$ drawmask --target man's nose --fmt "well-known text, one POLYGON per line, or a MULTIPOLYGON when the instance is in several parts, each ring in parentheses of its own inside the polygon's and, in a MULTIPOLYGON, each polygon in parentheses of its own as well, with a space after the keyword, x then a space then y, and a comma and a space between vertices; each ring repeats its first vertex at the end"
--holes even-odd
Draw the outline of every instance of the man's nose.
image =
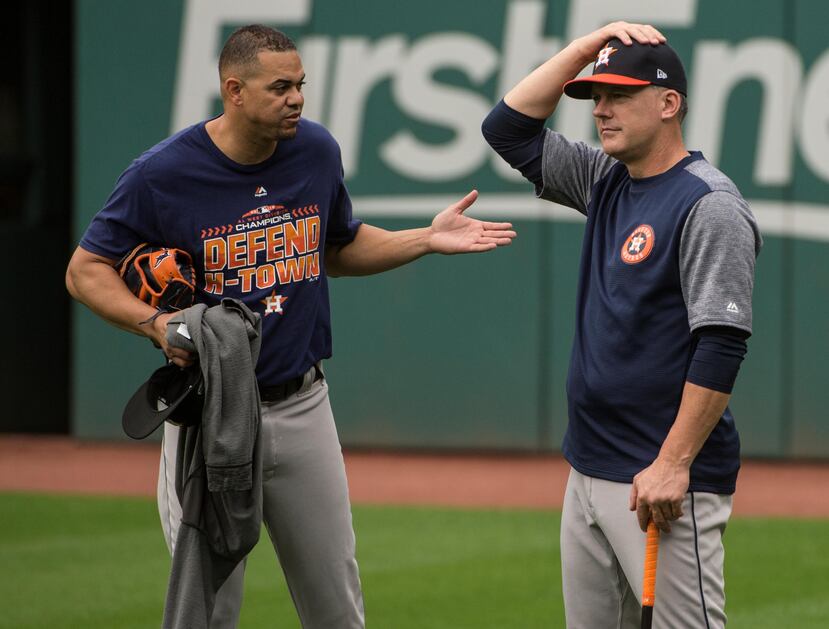
POLYGON ((294 88, 288 95, 286 102, 289 106, 300 106, 304 104, 304 96, 302 92, 298 89, 294 88))
POLYGON ((609 116, 609 113, 606 99, 599 98, 594 102, 593 117, 604 118, 609 116))

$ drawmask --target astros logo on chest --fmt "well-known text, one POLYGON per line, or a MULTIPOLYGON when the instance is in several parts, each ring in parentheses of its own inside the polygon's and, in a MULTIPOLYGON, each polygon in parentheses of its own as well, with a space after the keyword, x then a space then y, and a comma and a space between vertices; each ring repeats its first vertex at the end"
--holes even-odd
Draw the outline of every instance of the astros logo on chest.
POLYGON ((643 224, 635 228, 626 240, 621 249, 621 260, 627 264, 637 264, 643 261, 649 256, 653 249, 655 241, 655 236, 653 228, 649 225, 643 224))

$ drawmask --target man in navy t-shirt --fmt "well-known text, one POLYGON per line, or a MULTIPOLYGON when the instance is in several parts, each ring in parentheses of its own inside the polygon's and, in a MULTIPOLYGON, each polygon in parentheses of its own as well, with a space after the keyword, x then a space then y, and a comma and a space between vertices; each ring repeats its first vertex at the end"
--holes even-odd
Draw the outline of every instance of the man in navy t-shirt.
POLYGON ((686 151, 680 126, 687 110, 685 73, 680 59, 654 27, 618 22, 575 40, 513 88, 484 121, 483 134, 495 150, 534 184, 539 197, 574 208, 587 217, 579 273, 576 325, 567 384, 569 420, 562 450, 572 467, 563 507, 561 541, 564 600, 568 627, 638 627, 646 527, 651 520, 662 532, 656 588, 655 626, 721 627, 725 624, 722 535, 729 516, 739 463, 739 438, 727 403, 751 332, 751 303, 755 259, 762 241, 752 212, 732 182, 696 152, 686 151), (578 99, 591 99, 601 150, 567 139, 543 126, 563 94, 578 99), (580 79, 575 76, 590 62, 593 74, 580 79))
MULTIPOLYGON (((304 627, 364 627, 364 616, 344 464, 319 363, 332 354, 327 276, 374 274, 403 265, 429 253, 449 254, 486 251, 510 243, 515 234, 509 224, 477 221, 462 214, 478 196, 474 191, 437 215, 429 227, 392 233, 354 220, 337 143, 323 126, 302 118, 304 71, 294 43, 281 32, 257 25, 240 28, 226 41, 219 63, 224 114, 178 132, 141 155, 122 174, 104 208, 92 220, 69 264, 66 283, 72 295, 108 322, 153 340, 175 364, 186 368, 196 357, 166 343, 166 324, 173 314, 160 314, 131 294, 112 266, 140 242, 179 248, 191 253, 196 271, 196 301, 212 306, 229 297, 239 299, 262 317, 262 345, 256 373, 262 401, 263 516, 304 627)), ((174 488, 179 428, 167 423, 159 477, 159 504, 165 536, 172 553, 182 513, 174 488)), ((210 627, 235 627, 241 607, 243 563, 219 590, 210 627)))

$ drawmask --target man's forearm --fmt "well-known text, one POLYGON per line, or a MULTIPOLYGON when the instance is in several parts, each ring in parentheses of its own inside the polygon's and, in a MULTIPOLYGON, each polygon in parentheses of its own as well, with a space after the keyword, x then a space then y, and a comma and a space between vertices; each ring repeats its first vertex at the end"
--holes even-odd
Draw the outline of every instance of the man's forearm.
POLYGON ((388 231, 362 223, 351 243, 341 246, 334 245, 326 248, 325 255, 326 273, 331 276, 366 275, 383 272, 406 264, 428 253, 457 254, 485 252, 511 243, 516 234, 509 223, 482 221, 464 215, 464 211, 472 205, 479 195, 474 189, 458 201, 452 204, 436 215, 429 227, 397 231, 388 231))
POLYGON ((518 112, 536 119, 546 119, 554 112, 563 93, 564 84, 575 77, 595 56, 592 50, 586 52, 580 40, 575 40, 566 47, 535 70, 508 92, 504 98, 505 103, 518 112))
POLYGON ((680 407, 675 421, 659 452, 658 458, 671 463, 690 466, 727 407, 731 395, 686 382, 684 388, 680 407))
POLYGON ((140 300, 132 294, 113 266, 114 262, 78 247, 69 263, 66 274, 66 286, 72 297, 84 304, 97 315, 113 325, 129 332, 150 338, 172 362, 180 367, 187 367, 193 364, 195 357, 184 349, 175 347, 168 347, 166 340, 166 326, 173 313, 159 314, 156 309, 140 300), (150 320, 154 315, 159 315, 143 326, 142 322, 150 320))
POLYGON ((359 229, 353 242, 341 247, 333 247, 326 252, 326 273, 331 276, 361 276, 379 273, 402 266, 430 252, 429 241, 429 228, 420 228, 396 231, 387 231, 364 223, 359 229))
POLYGON ((691 464, 721 417, 727 405, 730 395, 685 382, 681 403, 676 419, 655 460, 634 477, 631 489, 629 508, 636 511, 640 528, 645 531, 651 518, 662 531, 671 531, 670 522, 682 516, 682 502, 689 486, 691 464))
POLYGON ((66 277, 66 286, 72 297, 82 303, 99 316, 115 326, 138 335, 148 335, 151 331, 147 326, 138 325, 155 314, 155 309, 137 299, 128 289, 110 263, 79 248, 68 265, 66 277))

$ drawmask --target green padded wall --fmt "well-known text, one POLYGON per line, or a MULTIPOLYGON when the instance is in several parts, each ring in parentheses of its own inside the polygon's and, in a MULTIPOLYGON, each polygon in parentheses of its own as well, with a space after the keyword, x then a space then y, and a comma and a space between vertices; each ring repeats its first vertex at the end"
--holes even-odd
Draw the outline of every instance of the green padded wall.
MULTIPOLYGON (((513 247, 477 257, 430 257, 381 276, 331 281, 336 356, 326 365, 341 439, 347 446, 552 451, 558 449, 566 424, 565 381, 570 350, 582 219, 574 212, 535 200, 531 186, 507 174, 480 137, 480 120, 509 87, 573 37, 615 18, 648 21, 662 29, 685 60, 689 78, 691 112, 685 126, 687 140, 733 178, 756 212, 766 243, 757 265, 753 335, 732 401, 746 455, 826 458, 829 447, 827 368, 829 285, 829 58, 825 29, 829 16, 827 2, 678 0, 670 3, 537 0, 390 3, 385 0, 173 1, 77 0, 75 238, 104 202, 118 175, 136 155, 176 130, 217 112, 215 60, 222 41, 238 25, 260 21, 282 28, 298 41, 307 73, 306 116, 323 122, 340 142, 356 215, 388 230, 426 225, 435 212, 474 187, 482 196, 469 213, 513 221, 520 233, 513 247)), ((120 413, 126 398, 161 360, 148 342, 113 329, 77 306, 73 333, 73 432, 80 437, 121 438, 120 413)), ((588 105, 567 102, 548 124, 569 135, 594 140, 588 105)))

